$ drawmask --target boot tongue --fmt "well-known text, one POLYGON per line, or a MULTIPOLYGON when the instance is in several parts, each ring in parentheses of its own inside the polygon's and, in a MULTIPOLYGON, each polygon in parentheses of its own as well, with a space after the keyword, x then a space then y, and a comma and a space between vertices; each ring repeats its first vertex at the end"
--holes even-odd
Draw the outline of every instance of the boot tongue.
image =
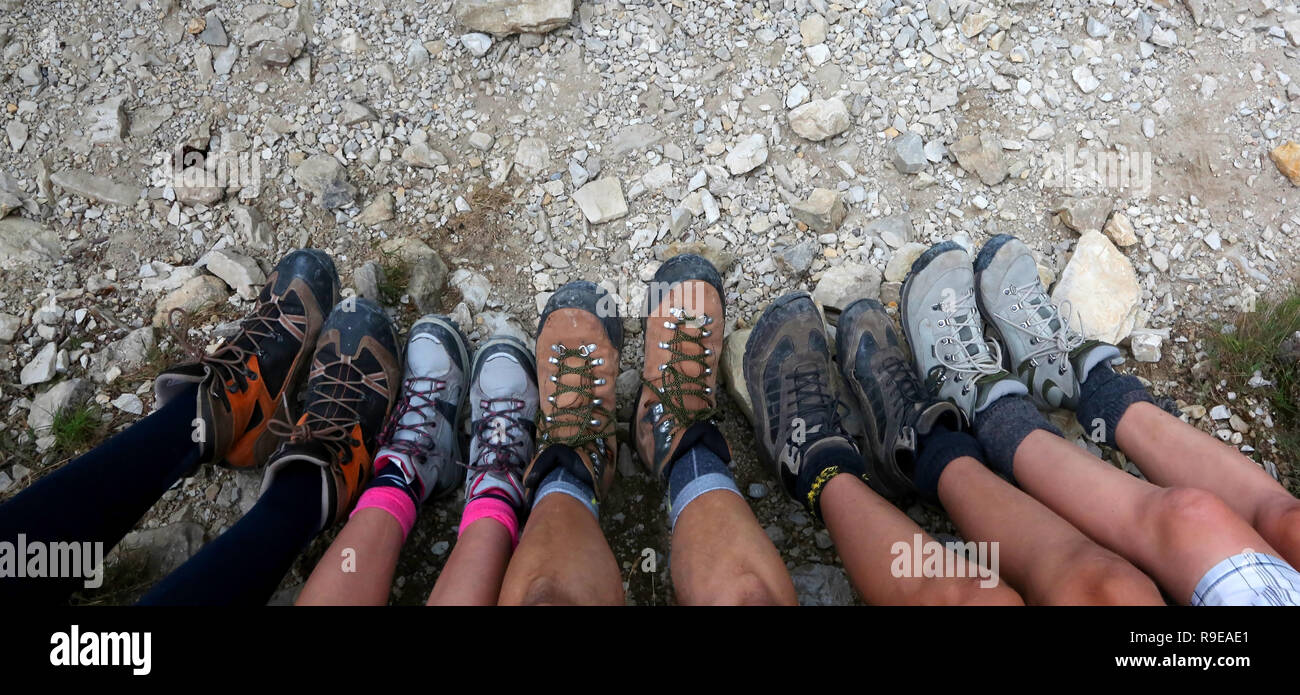
POLYGON ((1098 343, 1089 348, 1085 347, 1074 359, 1075 375, 1081 384, 1085 381, 1093 368, 1104 362, 1108 362, 1113 359, 1120 356, 1118 348, 1107 343, 1098 343))
POLYGON ((381 449, 374 459, 374 472, 378 473, 387 469, 388 464, 394 464, 408 485, 416 481, 416 471, 408 455, 389 449, 381 449))
POLYGON ((948 401, 935 401, 925 406, 916 416, 915 420, 912 424, 918 436, 924 436, 929 434, 937 424, 941 424, 951 430, 958 431, 961 425, 961 418, 960 411, 955 405, 948 401))

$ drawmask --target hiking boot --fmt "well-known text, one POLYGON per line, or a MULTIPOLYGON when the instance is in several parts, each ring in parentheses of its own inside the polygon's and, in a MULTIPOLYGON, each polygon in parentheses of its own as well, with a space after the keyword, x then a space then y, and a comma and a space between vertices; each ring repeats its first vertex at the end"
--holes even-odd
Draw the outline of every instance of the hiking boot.
POLYGON ((538 451, 525 470, 523 481, 530 500, 551 469, 561 465, 570 473, 589 482, 598 501, 613 482, 616 455, 615 386, 622 340, 622 323, 612 296, 591 282, 578 281, 566 284, 552 295, 540 317, 536 353, 544 358, 537 363, 539 391, 538 451))
POLYGON ((273 454, 262 487, 268 489, 278 471, 296 461, 320 466, 322 474, 322 529, 346 517, 372 475, 376 439, 400 395, 402 373, 397 336, 391 321, 379 305, 367 299, 347 298, 333 309, 321 331, 309 373, 304 411, 294 425, 278 419, 270 425, 288 440, 273 454))
POLYGON ((454 489, 460 484, 463 448, 458 428, 465 414, 466 396, 466 369, 469 362, 468 342, 451 319, 445 316, 427 315, 418 320, 408 335, 401 392, 395 407, 378 439, 379 450, 375 457, 374 469, 379 470, 390 464, 396 465, 410 488, 421 502, 454 489))
POLYGON ((918 369, 929 393, 954 403, 964 414, 968 422, 994 400, 1006 395, 1026 394, 1026 388, 1003 368, 1000 346, 986 341, 982 331, 982 319, 976 303, 973 267, 968 253, 957 243, 949 241, 935 245, 922 254, 913 265, 902 287, 900 313, 902 326, 918 369))
POLYGON ((641 460, 654 474, 667 478, 671 464, 680 453, 699 443, 706 445, 725 461, 731 459, 725 441, 712 420, 716 412, 717 371, 723 344, 722 327, 725 323, 721 276, 710 262, 697 255, 678 255, 662 264, 652 280, 647 296, 645 329, 645 352, 640 393, 633 424, 636 449, 641 460))
POLYGON ((745 383, 753 403, 757 447, 761 460, 775 471, 785 491, 819 516, 818 501, 822 487, 840 470, 807 465, 815 458, 850 461, 855 474, 860 475, 861 455, 841 419, 839 398, 833 387, 833 364, 827 335, 821 314, 807 292, 794 292, 778 298, 767 307, 754 326, 745 346, 743 365, 745 383))
POLYGON ((536 365, 533 355, 522 342, 510 336, 496 336, 480 347, 474 359, 470 397, 472 434, 465 492, 466 501, 487 495, 502 499, 517 510, 522 510, 524 501, 523 470, 534 454, 534 441, 539 401, 536 365))
POLYGON ((1068 300, 1059 308, 1053 303, 1040 279, 1032 252, 1022 241, 1010 235, 998 235, 988 241, 977 256, 975 264, 975 280, 980 311, 988 323, 990 334, 999 339, 1007 354, 1011 372, 1028 388, 1032 397, 1041 407, 1077 409, 1081 382, 1095 365, 1117 358, 1120 353, 1115 346, 1096 340, 1087 340, 1070 326, 1068 300))
POLYGON ((929 434, 938 423, 956 432, 962 426, 962 414, 951 402, 936 399, 927 393, 908 356, 891 319, 880 302, 873 299, 859 299, 841 313, 837 329, 837 354, 842 375, 861 405, 867 446, 864 459, 868 484, 882 496, 894 499, 917 493, 913 482, 919 437, 929 434))
POLYGON ((267 427, 270 420, 289 418, 288 409, 307 370, 328 309, 338 301, 339 281, 333 262, 324 251, 303 248, 286 255, 275 268, 258 296, 253 313, 241 322, 239 332, 208 355, 182 335, 177 336, 179 343, 188 349, 193 360, 169 369, 158 375, 154 385, 156 407, 160 407, 193 385, 198 385, 196 411, 199 424, 193 436, 200 446, 199 463, 217 463, 234 468, 249 468, 265 463, 283 439, 267 427))

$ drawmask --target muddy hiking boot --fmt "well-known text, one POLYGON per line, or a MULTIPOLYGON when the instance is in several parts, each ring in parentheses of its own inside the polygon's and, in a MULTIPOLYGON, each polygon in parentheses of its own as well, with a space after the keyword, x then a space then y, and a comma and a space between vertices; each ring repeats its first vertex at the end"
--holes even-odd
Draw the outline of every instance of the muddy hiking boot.
POLYGON ((757 447, 761 460, 774 471, 786 492, 820 518, 820 494, 832 477, 844 473, 866 480, 862 457, 841 419, 842 404, 834 388, 832 354, 822 317, 808 292, 795 292, 776 299, 764 310, 747 340, 743 360, 744 381, 753 402, 757 447))
POLYGON ((1032 252, 1022 241, 1010 235, 998 235, 988 241, 977 256, 974 267, 979 307, 992 336, 1000 340, 1005 351, 1009 369, 1028 389, 1034 400, 1042 407, 1077 409, 1081 383, 1093 367, 1118 357, 1120 353, 1116 347, 1102 341, 1086 339, 1070 326, 1068 301, 1059 308, 1052 302, 1040 279, 1032 252))
POLYGON ((836 337, 838 363, 846 383, 861 405, 865 434, 864 464, 868 484, 883 497, 898 499, 915 493, 914 474, 919 440, 940 425, 957 432, 962 426, 962 415, 953 403, 930 397, 918 376, 891 318, 878 300, 860 299, 847 307, 840 315, 836 337))
POLYGON ((535 360, 530 350, 520 340, 507 336, 495 336, 480 347, 473 361, 470 395, 471 417, 471 438, 469 464, 465 480, 466 501, 484 496, 493 496, 506 502, 522 513, 524 500, 523 470, 534 455, 536 420, 539 407, 539 393, 535 360))
POLYGON ((451 319, 445 316, 427 315, 417 321, 408 335, 400 394, 395 407, 378 438, 379 451, 375 456, 375 471, 394 464, 420 502, 454 489, 460 484, 463 443, 458 429, 465 415, 469 353, 468 342, 451 319))
POLYGON ((253 313, 241 322, 239 332, 208 355, 183 335, 177 335, 178 343, 187 348, 193 360, 162 372, 155 381, 155 398, 159 407, 194 385, 198 385, 194 439, 200 444, 199 463, 217 463, 235 468, 249 468, 263 464, 284 439, 267 426, 274 418, 286 419, 308 368, 328 311, 339 300, 339 280, 333 261, 324 251, 303 248, 286 255, 275 268, 258 296, 253 313))
POLYGON ((591 282, 577 281, 566 284, 552 295, 540 317, 536 347, 540 405, 539 410, 537 452, 525 470, 523 482, 530 502, 545 477, 556 467, 562 467, 576 477, 589 482, 598 500, 604 496, 613 481, 616 455, 615 384, 623 335, 621 319, 611 295, 591 282))
POLYGON ((273 454, 262 487, 267 490, 278 471, 291 464, 303 461, 320 467, 322 475, 322 529, 345 518, 372 476, 376 440, 402 392, 402 372, 398 339, 391 320, 377 304, 367 299, 347 298, 333 309, 322 329, 309 372, 304 410, 294 423, 275 419, 270 428, 288 440, 273 454))
POLYGON ((719 363, 723 342, 722 329, 725 319, 721 276, 710 262, 698 255, 678 255, 662 264, 649 285, 644 326, 645 345, 641 390, 632 424, 636 448, 641 461, 655 474, 667 480, 674 460, 697 443, 706 446, 724 461, 730 461, 730 453, 724 438, 712 420, 715 415, 719 363))
POLYGON ((969 254, 956 242, 946 241, 931 247, 915 261, 902 287, 900 309, 901 322, 917 368, 929 393, 955 404, 969 421, 989 404, 1005 395, 1025 394, 1028 389, 1004 369, 999 345, 986 341, 982 326, 983 320, 977 305, 973 268, 969 254))

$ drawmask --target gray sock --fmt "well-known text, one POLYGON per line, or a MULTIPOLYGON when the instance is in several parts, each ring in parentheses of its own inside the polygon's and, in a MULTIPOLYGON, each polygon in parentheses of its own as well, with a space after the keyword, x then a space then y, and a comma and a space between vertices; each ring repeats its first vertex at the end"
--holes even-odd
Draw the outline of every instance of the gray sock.
POLYGON ((1032 432, 1039 429, 1061 436, 1061 432, 1050 424, 1026 396, 1005 396, 989 404, 974 417, 973 427, 976 437, 987 456, 986 464, 1014 484, 1013 466, 1014 456, 1022 441, 1032 432))

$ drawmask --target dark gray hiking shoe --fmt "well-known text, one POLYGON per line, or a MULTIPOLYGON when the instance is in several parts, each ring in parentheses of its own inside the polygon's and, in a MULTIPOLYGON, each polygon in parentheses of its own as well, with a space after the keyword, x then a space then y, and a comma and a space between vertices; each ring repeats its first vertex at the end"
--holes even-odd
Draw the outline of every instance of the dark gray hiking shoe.
POLYGON ((861 405, 866 445, 864 460, 868 484, 882 496, 895 499, 916 493, 913 477, 919 437, 929 434, 938 423, 956 432, 962 425, 962 415, 953 403, 935 398, 928 394, 916 373, 891 319, 879 301, 872 299, 860 299, 845 309, 840 317, 837 332, 837 353, 842 375, 861 405))

